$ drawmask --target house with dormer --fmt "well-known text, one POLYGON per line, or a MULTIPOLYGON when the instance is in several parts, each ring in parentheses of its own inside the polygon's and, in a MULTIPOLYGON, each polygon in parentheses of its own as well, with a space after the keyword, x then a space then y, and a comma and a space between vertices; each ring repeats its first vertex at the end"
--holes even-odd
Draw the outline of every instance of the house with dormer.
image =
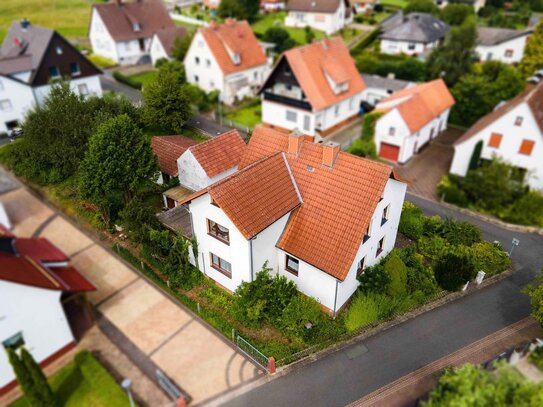
POLYGON ((175 24, 161 0, 137 0, 130 2, 122 0, 116 0, 103 4, 93 4, 89 28, 89 38, 94 53, 110 59, 121 65, 131 65, 141 63, 150 63, 151 42, 156 33, 160 33, 167 29, 175 29, 175 24))
POLYGON ((355 63, 342 39, 335 37, 288 50, 282 54, 260 91, 262 99, 262 120, 267 126, 286 131, 297 130, 307 135, 323 137, 355 120, 358 116, 366 85, 356 68, 355 63))
POLYGON ((265 45, 259 43, 247 21, 237 21, 233 19, 227 19, 222 25, 212 21, 207 27, 199 28, 192 41, 184 61, 186 72, 187 82, 197 85, 206 92, 219 91, 223 102, 227 104, 231 104, 249 96, 255 96, 270 70, 272 60, 266 56, 265 45))
POLYGON ((191 232, 198 242, 198 259, 195 263, 201 272, 221 286, 232 292, 244 281, 253 281, 265 263, 276 273, 285 276, 296 283, 299 291, 317 300, 326 312, 335 316, 358 288, 357 276, 393 249, 407 185, 399 180, 390 166, 341 152, 337 143, 314 143, 314 137, 296 133, 287 134, 261 125, 256 127, 235 173, 185 198, 180 204, 189 212, 191 232))
POLYGON ((37 105, 41 104, 49 93, 53 84, 62 80, 68 83, 73 92, 82 96, 102 96, 102 90, 100 80, 101 71, 56 31, 46 28, 33 25, 25 19, 19 22, 12 23, 0 48, 0 132, 8 132, 20 126, 28 112, 37 105))

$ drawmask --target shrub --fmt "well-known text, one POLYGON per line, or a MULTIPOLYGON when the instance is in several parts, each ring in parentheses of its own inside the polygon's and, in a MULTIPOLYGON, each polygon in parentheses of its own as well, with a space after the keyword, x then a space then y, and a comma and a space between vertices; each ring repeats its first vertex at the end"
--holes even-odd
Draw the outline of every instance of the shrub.
POLYGON ((385 272, 383 261, 372 266, 368 267, 364 270, 364 273, 359 276, 358 279, 360 283, 359 288, 362 292, 368 293, 372 292, 377 293, 382 293, 386 292, 387 288, 390 283, 390 276, 385 272))
POLYGON ((424 236, 419 240, 418 245, 418 249, 421 254, 428 258, 432 260, 436 260, 445 253, 449 251, 450 245, 445 239, 438 235, 428 236, 424 236))
POLYGON ((458 291, 467 282, 474 278, 476 273, 473 263, 470 257, 463 253, 456 253, 450 252, 442 255, 436 262, 434 268, 435 277, 439 285, 444 289, 448 291, 458 291))
POLYGON ((306 340, 310 330, 316 328, 324 318, 324 315, 321 310, 319 303, 313 299, 301 294, 298 294, 292 299, 284 309, 278 320, 280 330, 286 335, 304 341, 306 340), (306 324, 311 324, 311 328, 306 327, 306 324))
POLYGON ((486 242, 479 242, 471 246, 468 251, 473 262, 475 271, 484 271, 487 277, 500 273, 510 268, 512 264, 510 258, 501 246, 502 245, 486 242))
POLYGON ((138 90, 142 90, 142 83, 130 77, 125 75, 118 71, 113 71, 112 76, 119 82, 138 90))
POLYGON ((400 249, 395 251, 407 267, 407 290, 409 294, 416 294, 417 297, 419 292, 425 297, 414 302, 422 302, 425 298, 436 294, 439 290, 439 288, 432 271, 429 267, 425 266, 423 262, 424 258, 421 254, 416 253, 415 248, 411 247, 400 249))
POLYGON ((443 223, 441 228, 440 235, 450 243, 450 244, 455 246, 460 245, 470 246, 483 240, 479 227, 468 222, 460 221, 448 218, 443 223))
POLYGON ((379 319, 379 307, 374 294, 363 294, 359 293, 354 298, 346 315, 345 321, 345 325, 348 331, 351 332, 374 323, 379 319))
POLYGON ((431 217, 425 217, 424 219, 423 234, 425 236, 430 236, 438 234, 440 234, 442 228, 443 222, 440 216, 436 215, 435 215, 431 217))
POLYGON ((420 208, 409 202, 405 200, 403 207, 398 229, 400 233, 401 233, 410 239, 417 241, 420 239, 423 233, 424 225, 424 216, 420 208))
POLYGON ((444 175, 437 186, 438 195, 446 202, 457 205, 461 207, 466 207, 468 204, 468 198, 465 192, 461 189, 456 181, 456 178, 451 175, 444 175))
POLYGON ((543 372, 543 347, 538 347, 531 353, 529 357, 529 361, 536 366, 539 370, 543 372))
POLYGON ((388 274, 390 278, 390 282, 387 288, 388 294, 393 297, 402 296, 406 295, 407 273, 407 269, 405 265, 401 259, 396 253, 392 253, 388 258, 384 266, 384 271, 388 274))
POLYGON ((543 227, 543 195, 537 191, 530 191, 512 204, 504 213, 502 217, 505 221, 525 225, 533 225, 543 227))
POLYGON ((119 213, 120 218, 122 223, 126 229, 126 233, 131 240, 137 243, 149 242, 149 232, 151 228, 159 227, 160 225, 151 206, 145 202, 138 196, 131 200, 119 213))
POLYGON ((351 154, 362 157, 377 158, 376 146, 373 140, 367 140, 360 138, 355 140, 349 148, 348 151, 351 154))

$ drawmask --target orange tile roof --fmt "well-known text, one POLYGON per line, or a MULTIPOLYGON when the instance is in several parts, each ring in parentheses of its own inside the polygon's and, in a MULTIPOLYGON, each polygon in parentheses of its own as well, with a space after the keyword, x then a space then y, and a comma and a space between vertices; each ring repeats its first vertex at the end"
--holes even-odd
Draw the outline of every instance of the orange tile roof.
POLYGON ((209 177, 213 177, 238 165, 245 150, 246 146, 244 141, 237 130, 232 130, 219 136, 200 144, 195 145, 189 148, 189 149, 209 177))
MULTIPOLYGON (((340 152, 332 169, 322 165, 323 145, 304 140, 298 156, 286 154, 287 159, 303 202, 291 217, 283 234, 277 245, 281 249, 325 272, 341 280, 345 279, 353 262, 364 235, 389 178, 396 178, 391 166, 340 152)), ((250 165, 251 160, 279 151, 285 151, 288 147, 288 135, 258 125, 252 136, 240 166, 250 165)))
POLYGON ((442 79, 439 79, 408 88, 403 89, 380 101, 375 110, 380 110, 388 111, 397 108, 412 133, 415 133, 440 114, 452 107, 455 103, 453 96, 442 79), (398 103, 394 104, 395 100, 398 103))
POLYGON ((262 65, 267 64, 267 58, 264 52, 247 21, 236 21, 229 18, 226 22, 220 25, 213 23, 208 27, 203 27, 198 30, 203 36, 221 69, 224 74, 229 74, 245 70, 262 65), (235 65, 229 53, 239 54, 240 58, 240 63, 235 65))
POLYGON ((301 203, 289 171, 286 159, 282 153, 276 153, 250 165, 227 178, 209 187, 209 193, 213 200, 225 213, 229 217, 246 239, 250 239, 280 218, 287 214, 301 203))
POLYGON ((198 144, 196 141, 185 136, 173 135, 171 136, 154 136, 151 141, 151 146, 158 159, 160 170, 165 173, 171 176, 177 176, 178 172, 177 159, 189 148, 198 144))
POLYGON ((363 91, 366 87, 358 71, 346 45, 340 37, 335 37, 292 49, 285 52, 278 62, 277 67, 282 58, 286 58, 297 80, 314 110, 321 110, 341 101, 349 98, 363 91), (332 78, 341 82, 348 81, 348 90, 336 95, 330 85, 326 77, 325 72, 332 78))

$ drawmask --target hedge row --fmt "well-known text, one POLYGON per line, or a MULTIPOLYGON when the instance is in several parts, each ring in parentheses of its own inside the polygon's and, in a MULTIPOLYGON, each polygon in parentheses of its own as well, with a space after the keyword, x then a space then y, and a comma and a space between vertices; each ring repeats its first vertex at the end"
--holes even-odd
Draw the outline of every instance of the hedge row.
POLYGON ((112 75, 113 75, 114 79, 121 83, 122 83, 135 89, 140 90, 142 89, 142 83, 126 75, 125 75, 118 71, 113 71, 112 75))

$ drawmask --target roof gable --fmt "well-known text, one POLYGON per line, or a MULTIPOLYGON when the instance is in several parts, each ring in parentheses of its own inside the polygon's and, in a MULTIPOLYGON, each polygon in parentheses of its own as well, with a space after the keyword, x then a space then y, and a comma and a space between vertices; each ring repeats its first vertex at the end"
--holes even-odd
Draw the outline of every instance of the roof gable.
POLYGON ((171 176, 177 176, 178 172, 177 159, 188 149, 193 146, 199 144, 195 141, 185 136, 172 135, 174 136, 154 136, 151 141, 151 146, 158 159, 160 170, 165 173, 171 176))
POLYGON ((535 30, 532 28, 521 30, 509 29, 493 27, 478 27, 477 29, 478 37, 477 41, 478 45, 487 46, 491 46, 496 45, 521 37, 530 35, 535 30))
POLYGON ((182 38, 187 36, 187 30, 183 27, 179 27, 168 27, 157 30, 155 34, 168 56, 172 57, 172 53, 174 44, 177 38, 182 38))

